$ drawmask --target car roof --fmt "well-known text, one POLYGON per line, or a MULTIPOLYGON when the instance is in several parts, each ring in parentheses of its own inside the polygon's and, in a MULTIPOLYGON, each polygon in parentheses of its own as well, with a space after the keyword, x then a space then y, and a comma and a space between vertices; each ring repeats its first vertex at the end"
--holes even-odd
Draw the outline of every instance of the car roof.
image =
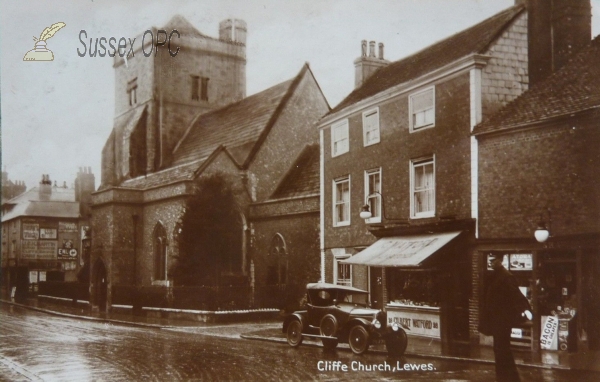
POLYGON ((356 293, 368 294, 367 291, 356 288, 350 286, 346 286, 327 283, 308 283, 307 286, 307 290, 336 290, 349 292, 356 293))

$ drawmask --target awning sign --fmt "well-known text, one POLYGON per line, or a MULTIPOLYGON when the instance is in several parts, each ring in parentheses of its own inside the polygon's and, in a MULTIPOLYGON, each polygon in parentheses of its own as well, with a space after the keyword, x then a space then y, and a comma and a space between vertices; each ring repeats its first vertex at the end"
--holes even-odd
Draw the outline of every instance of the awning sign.
POLYGON ((361 252, 340 262, 346 264, 352 264, 382 267, 417 267, 430 256, 447 244, 462 232, 456 232, 440 233, 427 235, 403 236, 382 238, 361 252))

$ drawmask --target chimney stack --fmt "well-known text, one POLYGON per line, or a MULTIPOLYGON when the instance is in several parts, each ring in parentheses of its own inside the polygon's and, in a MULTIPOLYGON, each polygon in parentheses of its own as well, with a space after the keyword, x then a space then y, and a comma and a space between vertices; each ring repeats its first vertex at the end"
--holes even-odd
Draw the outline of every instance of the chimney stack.
POLYGON ((79 167, 79 171, 75 180, 75 201, 80 203, 80 212, 82 216, 87 216, 91 211, 90 207, 91 201, 91 195, 95 190, 95 178, 91 170, 91 167, 79 167))
POLYGON ((49 174, 43 174, 41 180, 39 184, 39 196, 40 200, 49 200, 52 193, 52 182, 51 182, 49 174))
POLYGON ((529 68, 529 85, 533 86, 564 66, 576 52, 589 44, 591 40, 591 7, 590 0, 554 0, 550 2, 546 0, 515 0, 515 4, 524 4, 527 10, 528 18, 528 46, 529 68))
POLYGON ((377 57, 375 49, 376 41, 369 41, 369 50, 367 53, 367 40, 361 40, 361 56, 354 61, 355 71, 355 88, 359 88, 363 83, 379 69, 389 64, 389 61, 384 59, 384 47, 383 43, 379 43, 379 54, 377 57))

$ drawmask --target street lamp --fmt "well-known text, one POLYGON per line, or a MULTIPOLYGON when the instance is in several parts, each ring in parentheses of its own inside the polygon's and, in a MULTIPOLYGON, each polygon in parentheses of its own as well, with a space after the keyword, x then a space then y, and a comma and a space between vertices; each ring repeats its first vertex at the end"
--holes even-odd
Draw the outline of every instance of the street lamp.
POLYGON ((540 219, 538 223, 538 226, 534 234, 535 237, 538 242, 543 243, 547 241, 551 234, 550 231, 552 220, 551 214, 551 210, 549 209, 547 210, 548 216, 548 226, 542 217, 543 213, 540 215, 540 219))
POLYGON ((374 196, 379 195, 381 199, 382 209, 382 214, 384 219, 390 221, 407 222, 407 219, 393 218, 388 218, 386 214, 384 196, 379 192, 376 191, 366 196, 365 204, 362 207, 360 213, 360 217, 365 220, 369 219, 373 216, 368 201, 370 197, 374 196))

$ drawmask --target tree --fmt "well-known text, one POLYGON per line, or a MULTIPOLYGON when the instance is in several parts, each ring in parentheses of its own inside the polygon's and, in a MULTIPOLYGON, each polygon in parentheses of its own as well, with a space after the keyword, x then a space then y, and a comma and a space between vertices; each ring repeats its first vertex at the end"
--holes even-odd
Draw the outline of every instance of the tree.
POLYGON ((185 286, 216 286, 220 284, 222 275, 232 274, 241 272, 242 262, 242 239, 243 231, 241 214, 237 205, 234 194, 224 175, 216 174, 211 176, 200 178, 195 185, 195 192, 187 201, 185 211, 181 220, 181 232, 179 236, 179 254, 173 273, 176 285, 185 286))

